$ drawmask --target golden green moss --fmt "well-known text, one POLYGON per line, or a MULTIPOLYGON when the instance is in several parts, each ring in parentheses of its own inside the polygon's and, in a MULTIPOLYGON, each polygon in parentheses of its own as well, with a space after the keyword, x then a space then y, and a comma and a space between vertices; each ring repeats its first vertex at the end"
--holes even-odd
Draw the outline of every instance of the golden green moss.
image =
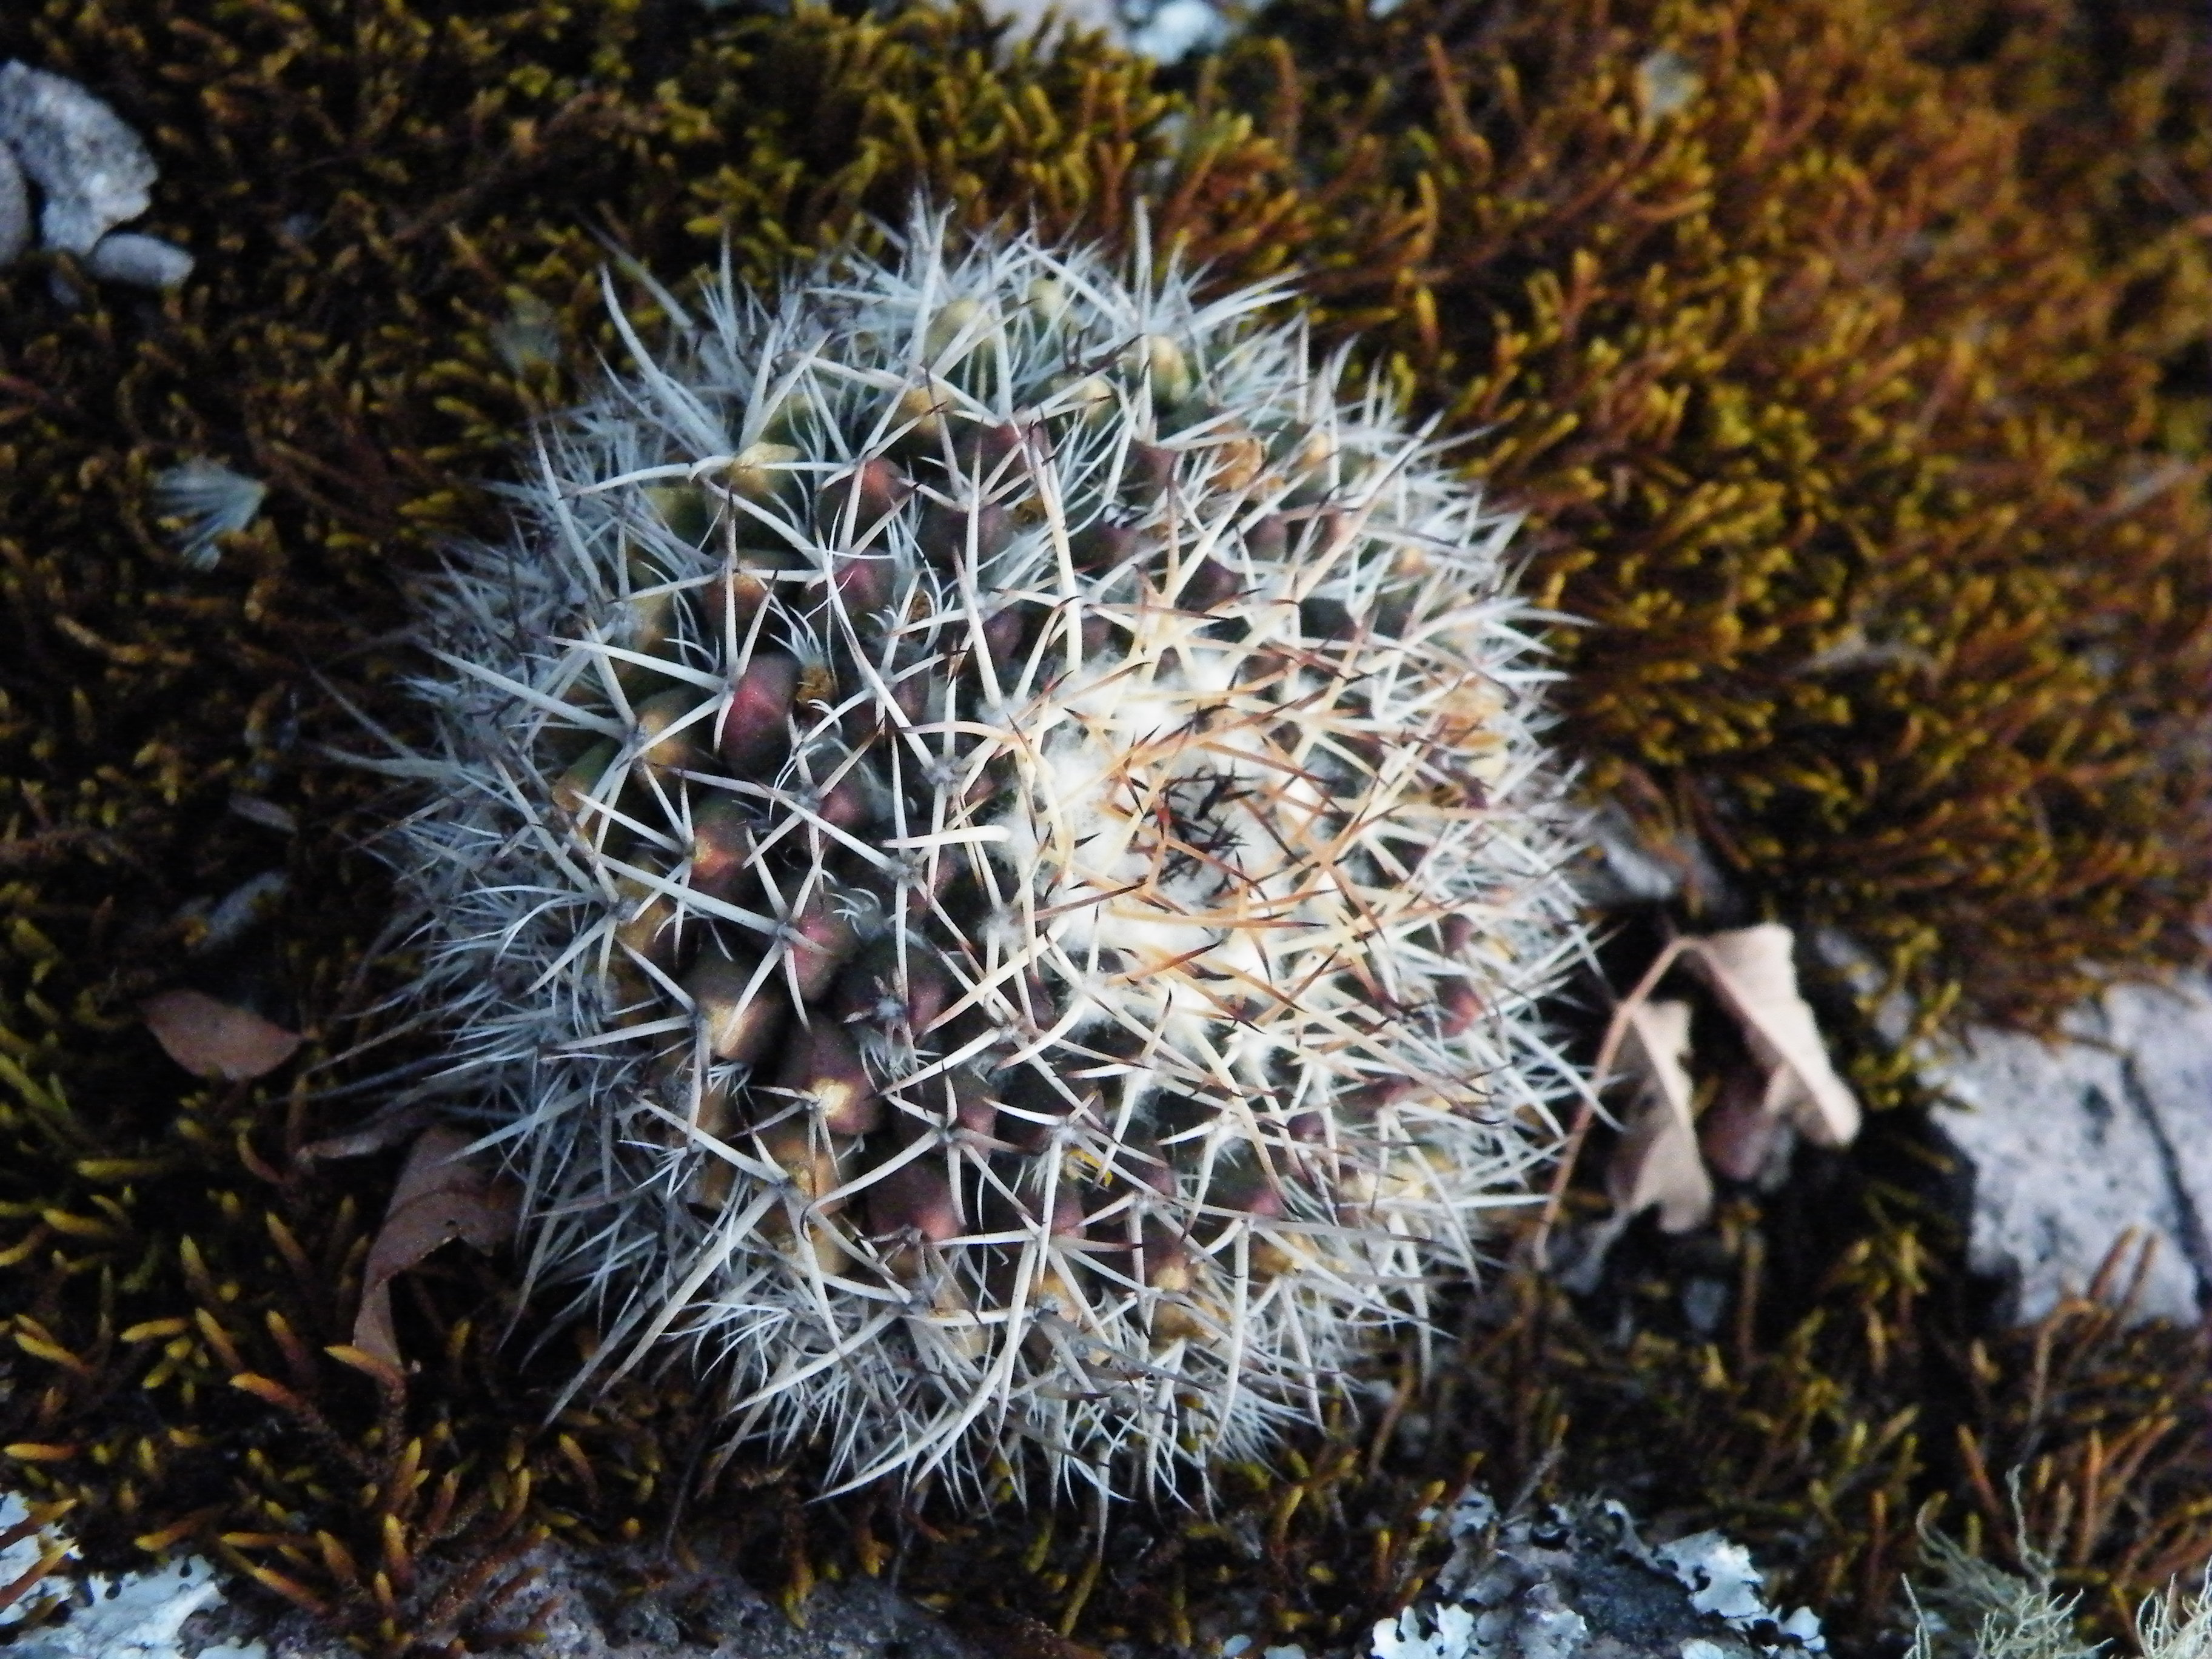
MULTIPOLYGON (((181 295, 57 305, 37 259, 0 276, 0 1482, 81 1500, 73 1522, 95 1549, 213 1548, 387 1650, 468 1641, 460 1601, 491 1602, 536 1528, 614 1538, 660 1526, 705 1431, 680 1388, 640 1385, 545 1425, 554 1376, 495 1340, 510 1311, 505 1266, 441 1257, 401 1295, 401 1340, 422 1369, 395 1382, 343 1357, 362 1251, 395 1162, 303 1163, 306 1140, 349 1126, 377 1093, 316 1094, 425 1052, 409 1034, 289 1089, 191 1085, 136 1027, 134 998, 184 972, 196 925, 179 909, 276 865, 290 877, 268 968, 325 1057, 367 1036, 405 961, 374 953, 386 893, 358 845, 383 809, 315 744, 356 740, 323 681, 384 715, 411 580, 444 536, 500 529, 489 495, 531 412, 570 397, 601 333, 599 233, 672 271, 731 247, 748 278, 902 210, 917 182, 990 216, 1118 238, 1142 196, 1158 230, 1234 279, 1307 268, 1326 331, 1372 331, 1384 368, 1480 440, 1468 459, 1531 513, 1539 576, 1572 612, 1571 731, 1604 784, 1710 836, 1763 902, 1875 943, 1929 997, 2033 1015, 2073 994, 2081 963, 2180 955, 2203 898, 2208 282, 2186 181, 2212 175, 2203 36, 2180 9, 2138 8, 2089 32, 2065 6, 1928 15, 1891 0, 1499 7, 1412 0, 1387 21, 1297 0, 1183 93, 1096 43, 1004 57, 975 13, 710 17, 682 2, 42 0, 0 15, 0 52, 81 76, 151 137, 165 171, 150 224, 202 261, 181 295), (186 571, 149 517, 150 475, 199 453, 270 483, 268 506, 210 574, 186 571), (295 836, 230 811, 241 795, 290 811, 295 836), (1688 69, 1694 94, 1662 117, 1654 75, 1688 69)), ((1964 1325, 1929 1318, 1894 1227, 1825 1281, 1814 1323, 1708 1347, 1667 1336, 1613 1350, 1534 1292, 1409 1413, 1431 1433, 1369 1449, 1352 1427, 1287 1477, 1232 1474, 1222 1516, 1161 1527, 1152 1573, 1086 1579, 1082 1528, 960 1531, 866 1510, 796 1524, 802 1475, 725 1470, 765 1484, 754 1557, 793 1584, 904 1529, 943 1583, 990 1561, 1004 1648, 1055 1656, 1064 1638, 1176 1640, 1249 1607, 1272 1635, 1354 1629, 1422 1571, 1421 1496, 1478 1447, 1516 1480, 1561 1430, 1560 1480, 1628 1481, 1670 1515, 1712 1516, 1790 1553, 1796 1590, 1872 1627, 1923 1495, 1976 1490, 1954 1436, 1903 1418, 1966 1375, 1986 1472, 2025 1464, 2039 1504, 2073 1489, 2080 1571, 2124 1586, 2202 1549, 2203 1358, 2172 1334, 2096 1334, 2062 1398, 2025 1349, 1969 1362, 1964 1325), (2163 1401, 2157 1512, 2110 1501, 2121 1413, 2163 1401), (1724 1449, 1698 1468, 1651 1453, 1648 1411, 1724 1449)))
POLYGON ((2084 986, 2086 964, 2190 956, 2206 893, 2207 465, 2205 329, 2212 319, 2212 273, 2186 185, 2212 165, 2204 32, 2145 9, 2091 27, 2092 9, 1922 7, 1864 0, 1805 5, 1582 0, 1518 9, 1413 0, 1379 21, 1318 0, 1270 9, 1226 75, 1248 98, 1278 100, 1273 125, 1340 199, 1307 250, 1333 319, 1372 331, 1394 374, 1459 429, 1485 431, 1468 462, 1532 515, 1538 581, 1589 627, 1567 636, 1571 732, 1628 806, 1691 826, 1771 905, 1860 936, 1933 1000, 1962 988, 1976 1012, 2045 1017, 2084 986))
MULTIPOLYGON (((2208 325, 2212 312, 2196 179, 2212 171, 2212 33, 2180 8, 1926 9, 1882 4, 1406 6, 1380 21, 1292 0, 1220 76, 1352 204, 1304 250, 1338 326, 1381 330, 1392 373, 1456 424, 1493 423, 1468 460, 1531 512, 1538 569, 1590 627, 1569 636, 1571 730, 1626 805, 1704 835, 1765 905, 1874 943, 1929 1006, 2042 1018, 2081 989, 2087 963, 2199 953, 2206 865, 2208 325), (1669 76, 1689 101, 1662 115, 1652 97, 1669 76)), ((1645 1318, 1615 1345, 1533 1285, 1478 1355, 1465 1388, 1500 1474, 1533 1470, 1553 1446, 1562 1488, 1613 1486, 1647 1513, 1747 1538, 1854 1644, 1886 1622, 1919 1503, 1942 1494, 2003 1538, 1983 1481, 2025 1469, 2035 1517, 2115 1632, 2124 1603, 2205 1557, 2207 1363, 2198 1339, 2085 1306, 1977 1348, 1954 1259, 1945 1268, 1892 1208, 1824 1238, 1756 1318, 1717 1344, 1645 1318), (2078 1357, 2063 1408, 2037 1354, 2078 1357), (2127 1423, 2136 1485, 2125 1499, 2109 1475, 2127 1423)), ((1774 1275, 1774 1244, 1740 1216, 1726 1275, 1774 1275)), ((1647 1287, 1663 1304, 1679 1293, 1681 1267, 1647 1287)))

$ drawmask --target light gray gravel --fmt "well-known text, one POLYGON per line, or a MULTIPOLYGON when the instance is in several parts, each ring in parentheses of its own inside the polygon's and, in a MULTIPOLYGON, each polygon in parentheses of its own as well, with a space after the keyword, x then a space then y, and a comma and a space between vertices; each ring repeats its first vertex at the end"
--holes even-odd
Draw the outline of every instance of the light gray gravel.
POLYGON ((195 262, 190 254, 157 238, 132 232, 112 232, 102 237, 91 251, 86 269, 95 278, 159 291, 179 287, 189 276, 195 262))
MULTIPOLYGON (((524 1650, 534 1659, 980 1659, 933 1613, 904 1598, 882 1579, 856 1578, 819 1584, 804 1605, 804 1629, 736 1572, 707 1564, 689 1571, 652 1566, 643 1557, 618 1554, 598 1561, 553 1544, 530 1559, 539 1575, 536 1586, 496 1617, 501 1626, 533 1626, 543 1637, 524 1650)), ((185 1659, 199 1659, 210 1646, 259 1643, 269 1659, 358 1659, 354 1651, 303 1613, 270 1618, 244 1604, 227 1603, 196 1613, 185 1626, 179 1650, 185 1659)))
POLYGON ((2212 1208, 2212 979, 2198 971, 2164 986, 2121 986, 2070 1017, 2063 1042, 2047 1044, 2018 1034, 1982 1030, 1923 1066, 1923 1076, 1959 1102, 1936 1113, 1938 1124, 1973 1164, 1975 1187, 1971 1251, 1974 1268, 2008 1280, 2010 1317, 2030 1322, 2089 1283, 2109 1250, 2130 1235, 2155 1243, 2137 1312, 2191 1323, 2212 1308, 2212 1246, 2205 1230, 2212 1208))
POLYGON ((87 255, 109 230, 146 212, 158 168, 137 134, 110 107, 75 81, 12 60, 0 68, 0 138, 42 193, 41 232, 46 246, 87 255))

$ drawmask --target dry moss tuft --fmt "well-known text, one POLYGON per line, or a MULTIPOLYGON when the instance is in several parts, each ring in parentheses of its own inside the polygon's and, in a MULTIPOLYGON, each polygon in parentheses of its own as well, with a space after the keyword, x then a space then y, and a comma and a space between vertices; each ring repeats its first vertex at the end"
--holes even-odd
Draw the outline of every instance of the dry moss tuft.
POLYGON ((1291 0, 1234 56, 1225 82, 1255 101, 1336 205, 1305 252, 1335 325, 1370 330, 1389 368, 1462 429, 1484 431, 1468 463, 1533 514, 1540 584, 1590 626, 1568 637, 1569 707, 1599 787, 1703 836, 1768 903, 1860 936, 1935 1006, 1961 991, 1976 1012, 2041 1018, 2081 991, 2092 963, 2184 958, 2197 951, 2207 883, 2208 538, 2207 332, 2212 313, 2201 179, 2212 174, 2207 33, 2173 11, 1986 5, 1937 11, 1886 1, 1501 5, 1414 0, 1380 21, 1323 0, 1291 0))

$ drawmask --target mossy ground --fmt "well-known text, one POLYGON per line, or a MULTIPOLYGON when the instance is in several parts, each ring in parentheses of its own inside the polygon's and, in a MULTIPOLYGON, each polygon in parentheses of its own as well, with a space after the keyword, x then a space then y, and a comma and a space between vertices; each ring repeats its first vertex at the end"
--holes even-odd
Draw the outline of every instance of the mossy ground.
MULTIPOLYGON (((1117 240, 1142 196, 1157 229, 1233 280, 1301 267, 1326 335, 1363 331, 1373 364, 1468 433, 1469 464, 1530 515, 1531 580, 1568 612, 1565 738, 1653 832, 1703 836, 1760 908, 1855 934, 1933 1009, 2048 1018, 2096 963, 2173 960, 2196 949, 2205 892, 2212 289, 2203 240, 2212 148, 2205 30, 2185 6, 1909 8, 1875 1, 1522 6, 1411 0, 1388 18, 1285 0, 1224 60, 1162 82, 1097 43, 1008 57, 975 13, 768 17, 653 1, 51 0, 0 15, 0 52, 80 77, 149 136, 164 170, 149 225, 201 261, 173 299, 106 288, 64 306, 37 258, 0 276, 0 1316, 5 1483, 78 1504, 69 1522, 104 1559, 180 1547, 212 1550, 388 1650, 491 1639, 514 1560, 536 1533, 657 1537, 672 1513, 752 1516, 746 1559, 787 1585, 904 1547, 913 1587, 991 1582, 964 1614, 1000 1647, 1275 1633, 1322 1643, 1388 1608, 1432 1559, 1419 1516, 1478 1452, 1496 1482, 1609 1483, 1655 1516, 1738 1530, 1862 1651, 1890 1617, 1918 1504, 1941 1492, 2005 1548, 2005 1472, 2023 1469, 2032 1520, 2108 1613, 2211 1545, 2206 1358, 2196 1336, 2077 1307, 2014 1336, 1983 1334, 1940 1224, 1911 1205, 1909 1106, 1782 1208, 1737 1209, 1693 1264, 1653 1252, 1601 1310, 1516 1279, 1468 1310, 1468 1347, 1403 1391, 1377 1357, 1387 1431, 1351 1419, 1267 1472, 1227 1472, 1212 1514, 1125 1518, 1103 1572, 1079 1514, 968 1524, 891 1504, 808 1507, 804 1471, 712 1464, 712 1417, 678 1380, 640 1382, 546 1422, 569 1352, 509 1340, 511 1264, 441 1255, 402 1289, 403 1376, 337 1358, 397 1154, 313 1161, 307 1143, 353 1127, 433 1042, 377 1012, 408 964, 380 944, 389 896, 364 846, 390 804, 320 745, 361 741, 334 696, 393 720, 411 583, 449 536, 501 533, 491 495, 533 412, 565 402, 602 351, 601 235, 668 273, 732 251, 749 281, 903 210, 917 184, 987 216, 1117 240), (300 1065, 264 1084, 196 1085, 138 1027, 137 997, 198 972, 309 1032, 300 1065), (210 574, 186 569, 150 516, 151 474, 198 453, 269 482, 268 507, 210 574), (288 877, 275 916, 222 963, 191 956, 208 902, 274 868, 288 877), (1699 1339, 1669 1310, 1691 1270, 1765 1286, 1719 1340, 1699 1339)), ((1901 1098, 1894 1065, 1865 1044, 1858 1080, 1901 1098)))

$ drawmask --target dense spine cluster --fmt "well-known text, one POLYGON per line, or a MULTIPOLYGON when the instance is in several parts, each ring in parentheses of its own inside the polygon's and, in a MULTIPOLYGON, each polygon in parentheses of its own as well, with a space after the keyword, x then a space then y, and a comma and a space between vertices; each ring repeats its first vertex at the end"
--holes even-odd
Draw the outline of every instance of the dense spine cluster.
POLYGON ((452 1073, 528 1183, 536 1271, 580 1285, 614 1366, 674 1340, 728 1380, 736 1434, 827 1440, 841 1478, 1018 1468, 1164 1485, 1208 1456, 1255 1450, 1285 1414, 1311 1412, 1364 1334, 1419 1313, 1431 1278, 1470 1267, 1486 1207, 1524 1200, 1572 1079, 1547 1047, 1532 1006, 1578 947, 1528 637, 1503 559, 1510 532, 1372 390, 1346 402, 1296 325, 1260 325, 1267 289, 1202 303, 1188 279, 1012 239, 948 252, 939 226, 919 222, 896 262, 833 261, 767 303, 708 279, 697 317, 656 286, 672 339, 658 356, 615 314, 635 367, 539 437, 514 545, 463 552, 429 605, 440 750, 409 764, 433 789, 400 841, 428 948, 422 994, 457 1033, 452 1073))

